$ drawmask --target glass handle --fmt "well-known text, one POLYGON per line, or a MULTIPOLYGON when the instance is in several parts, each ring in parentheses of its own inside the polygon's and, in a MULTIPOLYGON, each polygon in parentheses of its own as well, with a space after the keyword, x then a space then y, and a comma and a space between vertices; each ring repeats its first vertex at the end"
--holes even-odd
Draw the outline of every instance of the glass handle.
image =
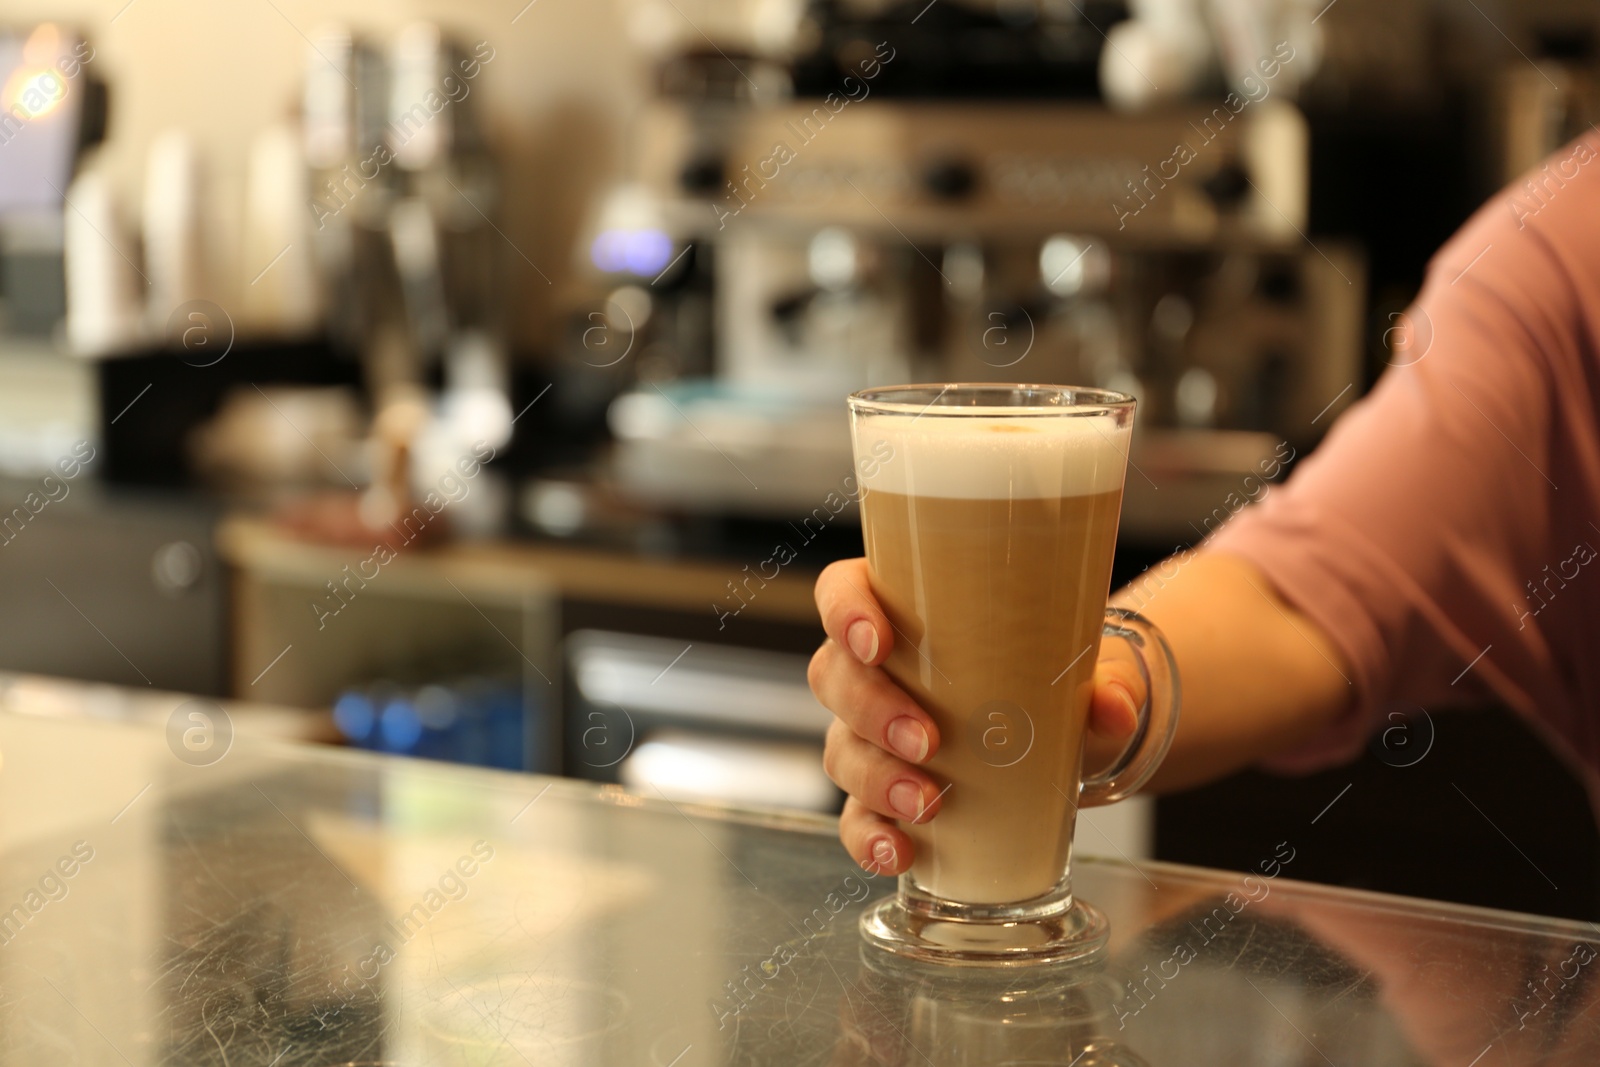
POLYGON ((1121 800, 1137 791, 1153 774, 1169 750, 1178 723, 1181 698, 1178 670, 1169 644, 1156 626, 1132 610, 1107 607, 1102 639, 1122 639, 1131 651, 1145 687, 1146 698, 1137 712, 1137 727, 1126 748, 1106 769, 1084 778, 1080 794, 1080 806, 1099 806, 1121 800))

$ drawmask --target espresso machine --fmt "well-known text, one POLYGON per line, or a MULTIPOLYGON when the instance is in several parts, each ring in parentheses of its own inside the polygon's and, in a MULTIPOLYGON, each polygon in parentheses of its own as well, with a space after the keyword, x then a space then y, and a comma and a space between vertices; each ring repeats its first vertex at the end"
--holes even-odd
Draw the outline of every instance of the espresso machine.
POLYGON ((1095 97, 1093 71, 1101 39, 1071 11, 1052 27, 989 26, 969 9, 942 16, 962 25, 843 17, 839 5, 817 5, 837 17, 807 30, 815 45, 776 75, 770 62, 712 51, 663 64, 660 93, 636 123, 627 181, 635 228, 600 228, 587 249, 598 296, 586 309, 580 358, 598 360, 597 339, 642 354, 638 381, 611 406, 615 479, 628 495, 667 508, 780 517, 807 514, 851 473, 842 396, 867 385, 920 380, 1073 382, 1127 391, 1140 399, 1139 431, 1130 459, 1123 537, 1171 545, 1204 534, 1208 515, 1264 463, 1307 448, 1360 389, 1365 295, 1362 259, 1352 248, 1307 236, 1309 132, 1291 99, 1294 48, 1267 55, 1248 91, 1121 114, 1095 97), (976 71, 955 66, 947 37, 990 32, 1016 55, 976 71), (611 249, 657 234, 649 270, 628 268, 611 249))
MULTIPOLYGON (((723 553, 733 579, 780 540, 798 547, 800 569, 861 553, 845 394, 870 385, 921 381, 1072 382, 1133 392, 1142 402, 1126 485, 1119 551, 1125 568, 1198 540, 1245 481, 1314 437, 1359 390, 1364 277, 1359 257, 1330 241, 1307 242, 1309 143, 1282 58, 1230 105, 1223 86, 1207 104, 1175 102, 1130 115, 1100 99, 1098 65, 1121 4, 812 1, 781 48, 756 38, 689 41, 659 59, 657 94, 631 121, 616 187, 601 192, 577 248, 564 362, 573 378, 609 388, 610 452, 579 479, 531 487, 525 512, 548 535, 575 536, 585 516, 627 501, 644 551, 723 553)), ((594 753, 580 753, 576 765, 691 799, 723 782, 723 797, 759 804, 836 797, 816 772, 827 722, 805 685, 805 662, 819 635, 807 624, 780 648, 772 634, 715 616, 689 656, 717 655, 717 684, 661 671, 684 644, 637 613, 600 620, 567 647, 573 695, 569 737, 609 724, 644 744, 602 772, 594 753), (771 687, 708 721, 705 692, 738 692, 755 676, 771 687)), ((1095 813, 1091 838, 1131 856, 1149 855, 1151 810, 1135 803, 1095 813)))

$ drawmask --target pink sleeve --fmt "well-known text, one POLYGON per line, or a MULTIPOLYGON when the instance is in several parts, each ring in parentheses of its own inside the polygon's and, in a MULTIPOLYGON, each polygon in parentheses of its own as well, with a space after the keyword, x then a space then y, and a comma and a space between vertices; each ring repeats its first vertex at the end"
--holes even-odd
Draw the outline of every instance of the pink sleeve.
POLYGON ((1600 545, 1600 528, 1587 527, 1600 487, 1600 443, 1596 439, 1596 359, 1586 318, 1600 302, 1594 276, 1573 271, 1570 245, 1595 247, 1600 213, 1600 168, 1563 191, 1572 203, 1526 227, 1504 199, 1491 202, 1437 255, 1410 319, 1406 366, 1390 366, 1370 395, 1351 409, 1289 480, 1217 533, 1205 550, 1238 554, 1258 567, 1286 600, 1323 630, 1342 653, 1354 698, 1351 711, 1312 743, 1272 761, 1279 769, 1302 770, 1352 758, 1390 712, 1433 711, 1497 698, 1570 741, 1580 706, 1559 635, 1583 626, 1597 597, 1576 592, 1552 603, 1532 595, 1551 567, 1569 566, 1579 536, 1600 545))

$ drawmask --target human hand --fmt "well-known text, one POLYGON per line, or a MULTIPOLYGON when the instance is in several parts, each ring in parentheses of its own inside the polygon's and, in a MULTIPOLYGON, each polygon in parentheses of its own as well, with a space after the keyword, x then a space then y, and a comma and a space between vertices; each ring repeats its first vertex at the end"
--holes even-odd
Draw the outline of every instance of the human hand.
MULTIPOLYGON (((836 716, 827 733, 824 760, 826 774, 849 795, 840 818, 840 840, 860 865, 874 873, 899 874, 910 866, 915 856, 912 840, 895 822, 929 821, 938 814, 941 785, 924 768, 940 747, 939 730, 931 717, 882 669, 897 636, 870 589, 866 559, 858 558, 833 563, 819 576, 814 595, 828 637, 811 660, 807 678, 816 698, 836 716)), ((1091 754, 1120 749, 1136 728, 1136 710, 1145 700, 1145 686, 1133 661, 1112 656, 1109 642, 1097 666, 1090 712, 1091 754)))

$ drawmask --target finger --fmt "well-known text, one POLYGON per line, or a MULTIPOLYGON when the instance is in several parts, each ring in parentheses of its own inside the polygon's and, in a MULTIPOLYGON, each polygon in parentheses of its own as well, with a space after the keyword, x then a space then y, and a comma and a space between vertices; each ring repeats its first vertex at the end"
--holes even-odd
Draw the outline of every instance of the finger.
POLYGON ((1125 740, 1133 735, 1137 726, 1137 709, 1145 702, 1146 686, 1137 668, 1131 661, 1102 659, 1096 666, 1090 712, 1090 728, 1093 733, 1112 740, 1125 740))
POLYGON ((893 644, 893 629, 870 590, 867 562, 863 557, 831 563, 819 576, 815 588, 815 598, 824 628, 831 638, 851 651, 861 663, 876 666, 887 657, 893 644))
POLYGON ((865 666, 830 638, 815 653, 808 668, 808 681, 817 699, 862 738, 912 763, 923 763, 937 751, 939 743, 938 730, 932 718, 922 709, 880 669, 865 666))
POLYGON ((897 875, 909 868, 915 854, 914 846, 909 836, 891 821, 873 812, 853 797, 846 801, 840 820, 839 837, 846 850, 863 869, 874 874, 897 875))
POLYGON ((927 822, 936 816, 939 808, 940 789, 928 775, 861 738, 841 722, 836 721, 830 727, 826 737, 823 760, 825 772, 846 793, 880 815, 907 822, 927 822))

